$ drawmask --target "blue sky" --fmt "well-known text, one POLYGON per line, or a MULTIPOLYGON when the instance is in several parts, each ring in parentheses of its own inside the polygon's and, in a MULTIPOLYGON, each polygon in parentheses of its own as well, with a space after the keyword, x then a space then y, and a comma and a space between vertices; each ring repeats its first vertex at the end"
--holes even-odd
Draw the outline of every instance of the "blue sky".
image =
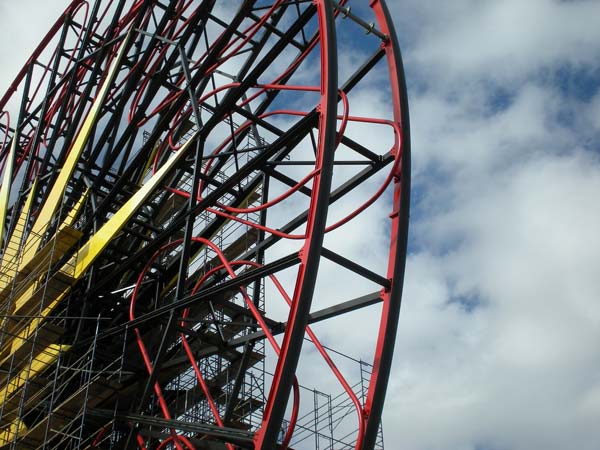
MULTIPOLYGON (((530 450, 597 449, 600 438, 600 352, 597 347, 600 340, 600 209, 597 205, 600 186, 600 2, 588 0, 559 1, 545 0, 462 0, 444 1, 389 0, 405 60, 409 89, 413 143, 414 185, 409 259, 393 377, 389 387, 384 420, 386 447, 410 450, 530 450)), ((10 62, 0 72, 0 83, 5 87, 23 61, 14 57, 16 45, 27 54, 64 5, 57 0, 41 6, 27 0, 12 12, 4 2, 0 7, 3 35, 13 36, 15 41, 0 45, 1 60, 10 62), (18 20, 26 15, 34 26, 22 27, 18 20)))
POLYGON ((600 15, 600 3, 591 1, 482 1, 420 2, 390 1, 405 56, 413 127, 414 195, 407 282, 395 368, 386 414, 386 439, 400 449, 595 449, 600 441, 597 420, 600 416, 600 354, 596 346, 600 335, 600 280, 598 266, 600 211, 595 200, 600 188, 599 132, 600 128, 600 34, 596 20, 600 15))

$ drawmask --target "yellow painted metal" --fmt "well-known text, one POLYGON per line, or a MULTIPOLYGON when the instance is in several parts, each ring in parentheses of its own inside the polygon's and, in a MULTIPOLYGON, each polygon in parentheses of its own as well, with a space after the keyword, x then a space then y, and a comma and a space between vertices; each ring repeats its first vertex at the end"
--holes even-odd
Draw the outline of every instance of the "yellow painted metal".
MULTIPOLYGON (((22 257, 22 267, 33 261, 42 239, 62 199, 64 191, 86 144, 92 129, 97 120, 99 112, 118 69, 130 36, 128 36, 122 44, 105 80, 73 144, 59 175, 51 189, 46 201, 41 208, 27 240, 22 257)), ((100 228, 60 270, 54 277, 68 277, 74 281, 80 279, 89 267, 114 238, 170 172, 185 155, 191 144, 196 140, 196 133, 100 228)), ((35 377, 49 366, 54 363, 61 351, 67 351, 71 346, 52 344, 35 357, 32 363, 9 381, 6 387, 0 390, 0 406, 29 380, 35 377)), ((41 313, 30 321, 5 345, 0 365, 7 361, 27 340, 65 297, 70 289, 70 285, 53 292, 41 313)), ((85 200, 81 198, 61 226, 72 226, 85 200)), ((31 287, 21 294, 15 304, 15 310, 32 299, 35 289, 31 287)), ((14 431, 11 427, 7 432, 16 432, 20 424, 15 424, 14 431)), ((11 280, 15 277, 17 272, 12 272, 11 280)))
MULTIPOLYGON (((19 261, 19 255, 24 252, 20 244, 22 239, 26 224, 27 219, 29 216, 37 183, 37 179, 35 179, 31 188, 29 195, 21 212, 17 223, 6 247, 0 267, 0 293, 10 286, 17 272, 17 268, 19 261)), ((87 188, 83 195, 74 206, 68 214, 64 221, 60 226, 55 238, 57 238, 67 227, 72 227, 79 215, 89 192, 87 188)), ((27 263, 31 262, 31 259, 20 265, 21 270, 27 263)), ((39 247, 35 257, 39 259, 39 247)))
POLYGON ((2 243, 3 235, 7 212, 10 193, 10 189, 12 184, 12 175, 16 150, 17 139, 14 135, 7 159, 1 186, 0 191, 0 244, 2 243))
POLYGON ((23 306, 33 295, 39 288, 40 281, 44 281, 44 276, 42 275, 41 279, 29 285, 25 291, 19 297, 14 303, 14 307, 13 307, 12 311, 15 312, 19 311, 23 306))
POLYGON ((31 187, 29 194, 20 214, 16 225, 13 232, 10 237, 5 249, 0 267, 0 290, 3 290, 14 277, 16 273, 22 238, 30 212, 37 184, 37 178, 35 178, 31 187))
MULTIPOLYGON (((21 261, 20 268, 30 265, 36 257, 43 237, 63 197, 64 191, 85 147, 92 129, 98 119, 98 115, 120 66, 131 35, 131 30, 123 41, 112 63, 105 80, 98 92, 90 110, 87 115, 79 131, 57 178, 51 189, 47 199, 43 204, 25 243, 21 248, 21 261)), ((13 262, 11 271, 2 271, 0 278, 0 292, 9 287, 17 274, 16 264, 13 262)), ((76 219, 85 201, 86 194, 80 199, 69 213, 61 227, 62 228, 72 225, 76 219)), ((12 313, 29 300, 37 284, 35 283, 20 296, 16 303, 17 308, 13 308, 12 313)), ((9 185, 9 182, 2 185, 9 185)))
POLYGON ((21 436, 25 434, 27 430, 27 428, 24 422, 18 418, 13 421, 7 426, 0 430, 0 447, 11 443, 17 436, 21 436))
POLYGON ((8 351, 3 356, 0 365, 5 364, 13 354, 17 351, 26 343, 28 338, 32 335, 45 318, 49 316, 57 305, 62 301, 68 292, 69 288, 65 288, 65 290, 54 300, 49 303, 39 315, 39 316, 31 320, 27 326, 12 338, 9 344, 8 351))
POLYGON ((186 154, 189 147, 195 140, 197 136, 197 132, 151 177, 102 227, 83 245, 79 251, 66 266, 74 266, 75 268, 73 277, 77 279, 82 275, 119 231, 124 227, 127 222, 139 208, 148 197, 159 185, 167 174, 181 159, 186 154))
POLYGON ((69 351, 71 345, 64 345, 52 344, 47 347, 34 358, 29 366, 23 369, 14 377, 10 380, 4 388, 0 390, 0 405, 4 404, 8 398, 22 387, 26 382, 45 370, 48 367, 55 362, 61 352, 69 351))
MULTIPOLYGON (((73 207, 51 240, 43 247, 36 252, 35 258, 19 265, 19 270, 24 275, 29 275, 29 285, 19 284, 18 288, 25 291, 18 294, 19 296, 11 308, 12 313, 20 309, 47 277, 45 271, 40 271, 40 265, 46 269, 69 251, 82 234, 71 226, 76 222, 90 190, 86 189, 84 194, 73 207), (30 275, 32 267, 26 265, 32 262, 38 265, 35 270, 40 275, 38 281, 30 275)), ((18 251, 13 249, 13 260, 10 267, 5 267, 3 260, 3 265, 0 269, 0 298, 2 298, 5 289, 11 289, 9 283, 13 280, 17 270, 17 262, 18 251)), ((14 247, 18 249, 18 243, 21 239, 28 211, 31 201, 31 194, 30 194, 14 232, 10 242, 15 241, 14 247), (22 221, 22 227, 18 226, 22 221)))
POLYGON ((86 200, 89 193, 89 188, 87 188, 84 193, 71 210, 68 214, 64 221, 59 228, 67 227, 71 227, 76 221, 86 200))
POLYGON ((59 174, 33 225, 25 246, 24 262, 27 262, 34 257, 44 235, 63 197, 64 191, 86 145, 92 129, 97 121, 99 113, 106 100, 107 95, 120 66, 131 35, 131 30, 122 42, 118 52, 109 69, 105 80, 100 88, 92 105, 71 147, 66 160, 62 166, 59 174))
MULTIPOLYGON (((78 232, 80 236, 80 232, 71 228, 73 224, 76 220, 84 204, 90 189, 86 189, 84 194, 73 207, 61 225, 53 238, 56 242, 51 242, 49 245, 53 247, 52 256, 47 262, 40 261, 40 264, 46 264, 48 267, 70 249, 75 242, 77 236, 71 240, 65 239, 65 234, 78 232)), ((46 273, 42 271, 38 279, 34 279, 23 287, 24 291, 20 292, 10 309, 12 314, 16 313, 25 305, 30 302, 35 293, 40 289, 45 282, 52 284, 54 278, 47 279, 46 273)), ((30 205, 34 189, 33 188, 24 207, 14 232, 10 239, 15 241, 16 248, 21 239, 23 230, 30 205)), ((6 271, 4 271, 4 260, 0 275, 0 293, 7 287, 7 280, 12 280, 16 272, 16 260, 6 271)), ((46 253, 43 248, 35 255, 39 258, 43 259, 41 253, 46 253)), ((54 292, 47 291, 48 297, 53 297, 54 292)), ((18 253, 14 251, 13 259, 18 253)), ((3 325, 6 318, 2 322, 3 325)))
MULTIPOLYGON (((73 280, 65 271, 53 274, 48 278, 48 270, 72 248, 82 235, 81 231, 62 225, 52 239, 39 249, 31 265, 19 267, 18 281, 13 285, 6 286, 5 290, 0 290, 0 299, 11 299, 11 305, 4 308, 13 316, 17 314, 28 315, 33 312, 32 308, 38 310, 41 301, 48 301, 53 299, 68 286, 72 284, 73 280)), ((13 325, 13 329, 19 321, 5 317, 2 321, 0 329, 4 329, 5 321, 10 321, 13 325)))
MULTIPOLYGON (((190 145, 195 141, 196 135, 194 135, 153 175, 151 179, 130 198, 81 248, 75 256, 61 268, 60 273, 76 281, 82 277, 87 269, 101 253, 148 197, 162 182, 171 169, 185 156, 190 145)), ((26 342, 29 336, 33 334, 44 318, 51 314, 54 309, 68 293, 70 286, 66 286, 62 292, 56 294, 56 299, 50 301, 43 311, 9 341, 2 355, 1 365, 26 342), (6 353, 6 348, 11 349, 6 353)), ((32 296, 29 292, 29 297, 19 301, 25 302, 32 296)))
POLYGON ((149 156, 146 161, 146 163, 143 169, 140 173, 140 175, 138 181, 138 185, 141 185, 152 165, 157 152, 160 147, 160 142, 156 142, 149 156))

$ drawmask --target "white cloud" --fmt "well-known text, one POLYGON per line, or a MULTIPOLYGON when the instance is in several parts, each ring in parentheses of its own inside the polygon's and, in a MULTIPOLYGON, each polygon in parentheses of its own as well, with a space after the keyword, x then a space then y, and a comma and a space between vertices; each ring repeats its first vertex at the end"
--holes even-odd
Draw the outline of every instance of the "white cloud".
MULTIPOLYGON (((413 450, 537 449, 596 449, 600 436, 596 422, 600 414, 600 315, 598 266, 600 215, 596 200, 600 189, 600 162, 591 150, 598 150, 600 123, 600 93, 590 92, 589 99, 577 99, 565 93, 554 73, 566 66, 591 72, 599 70, 600 30, 600 2, 533 0, 427 2, 389 0, 404 50, 409 79, 415 174, 415 190, 410 241, 415 250, 409 257, 396 357, 384 415, 386 447, 413 450), (562 120, 565 113, 573 115, 573 121, 562 120)), ((57 3, 27 1, 17 6, 1 4, 2 23, 16 42, 0 44, 0 53, 4 62, 0 80, 5 87, 25 60, 27 55, 48 27, 47 15, 55 18, 62 9, 57 3)), ((342 274, 336 277, 337 284, 322 288, 316 306, 353 297, 353 287, 342 274)), ((366 249, 349 240, 336 241, 333 234, 327 241, 348 257, 366 249)), ((364 255, 372 268, 382 266, 374 249, 383 251, 388 243, 379 241, 364 255)), ((378 227, 369 217, 349 224, 355 235, 378 227)), ((354 101, 376 112, 382 96, 359 97, 354 101)), ((348 347, 359 348, 363 338, 357 330, 345 340, 348 347)), ((322 336, 335 347, 334 330, 323 327, 322 336)), ((346 52, 341 55, 350 67, 354 56, 346 52)), ((321 279, 333 276, 326 264, 321 279)), ((353 317, 339 327, 351 325, 353 317)))
POLYGON ((493 187, 485 188, 466 202, 437 217, 430 233, 432 241, 461 238, 461 243, 449 253, 439 256, 423 253, 410 257, 406 293, 398 343, 395 378, 392 382, 386 413, 386 439, 408 449, 540 448, 557 449, 567 448, 592 449, 596 447, 600 434, 591 424, 597 416, 600 363, 595 343, 600 337, 600 307, 597 300, 600 287, 594 272, 600 240, 596 231, 600 225, 600 212, 589 210, 600 187, 600 172, 598 162, 581 153, 566 157, 548 157, 517 168, 493 187), (475 292, 482 304, 470 312, 451 300, 475 292))
POLYGON ((502 81, 521 80, 524 74, 568 62, 579 64, 595 64, 597 57, 597 44, 600 38, 600 30, 592 18, 600 15, 600 3, 593 1, 577 1, 535 0, 524 2, 518 0, 492 1, 461 0, 453 2, 394 2, 393 7, 397 14, 401 36, 404 23, 416 34, 400 40, 409 40, 413 45, 407 63, 417 65, 438 82, 449 80, 460 83, 460 77, 476 75, 482 78, 502 81), (414 21, 416 25, 407 24, 414 21))
POLYGON ((25 0, 17 2, 1 2, 0 7, 0 15, 2 19, 2 40, 0 44, 0 57, 3 62, 0 72, 0 83, 3 88, 9 85, 30 56, 33 50, 49 30, 51 26, 65 8, 67 3, 62 1, 42 2, 31 0, 25 0))
POLYGON ((597 275, 600 216, 595 199, 600 189, 600 160, 597 155, 598 133, 597 55, 600 46, 594 19, 598 15, 599 3, 586 1, 560 2, 542 0, 529 2, 451 2, 422 5, 412 1, 393 3, 397 18, 413 32, 405 37, 412 111, 415 188, 411 242, 417 250, 409 257, 406 292, 401 318, 395 372, 386 407, 384 427, 388 444, 407 449, 594 449, 600 440, 595 421, 599 413, 600 361, 595 343, 600 337, 600 282, 597 275), (584 71, 592 83, 556 76, 563 67, 584 71), (575 96, 566 87, 569 82, 588 95, 575 96))

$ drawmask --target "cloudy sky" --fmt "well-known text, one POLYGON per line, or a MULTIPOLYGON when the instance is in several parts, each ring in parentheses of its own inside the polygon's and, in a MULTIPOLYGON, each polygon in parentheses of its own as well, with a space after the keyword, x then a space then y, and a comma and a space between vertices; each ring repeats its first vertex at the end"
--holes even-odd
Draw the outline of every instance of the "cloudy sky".
MULTIPOLYGON (((597 197, 600 192, 600 2, 589 0, 461 0, 443 1, 389 0, 404 53, 409 89, 413 141, 414 184, 410 244, 405 293, 394 372, 388 392, 384 425, 387 448, 413 450, 597 450, 600 439, 600 236, 600 210, 597 197)), ((4 87, 57 15, 65 1, 0 2, 0 21, 2 32, 0 81, 4 87), (31 26, 20 25, 26 17, 31 26)))
POLYGON ((415 170, 410 255, 395 370, 387 402, 386 437, 397 448, 442 450, 597 449, 600 441, 600 264, 600 210, 596 197, 600 191, 600 26, 600 1, 513 0, 428 2, 404 0, 391 2, 408 73, 415 170))

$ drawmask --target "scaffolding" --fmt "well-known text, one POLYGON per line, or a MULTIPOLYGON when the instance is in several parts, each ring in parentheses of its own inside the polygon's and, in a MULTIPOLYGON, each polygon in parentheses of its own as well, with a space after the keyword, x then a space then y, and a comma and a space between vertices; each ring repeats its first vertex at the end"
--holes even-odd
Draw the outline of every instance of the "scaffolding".
MULTIPOLYGON (((43 447, 77 449, 93 446, 100 448, 119 448, 128 433, 114 420, 106 421, 90 410, 118 411, 132 400, 139 377, 141 362, 136 354, 134 335, 126 320, 118 320, 118 312, 131 296, 133 287, 120 287, 96 295, 105 305, 98 311, 84 313, 75 303, 78 297, 70 291, 75 282, 71 253, 77 256, 81 232, 68 224, 76 224, 76 211, 71 210, 52 238, 47 239, 33 259, 24 265, 18 258, 9 262, 0 275, 6 281, 2 292, 2 346, 11 340, 10 350, 2 354, 2 404, 0 408, 1 423, 12 423, 1 435, 0 445, 27 448, 43 447), (35 321, 43 318, 44 322, 21 342, 17 339, 35 321), (98 339, 106 328, 115 326, 123 329, 108 340, 98 339), (46 315, 45 309, 62 296, 66 300, 46 315), (98 427, 101 431, 95 434, 90 431, 98 427)), ((263 407, 264 375, 264 345, 262 341, 242 349, 216 353, 198 361, 219 412, 232 427, 249 430, 257 426, 256 411, 263 407)), ((247 333, 247 312, 231 290, 222 301, 203 304, 193 309, 181 326, 196 351, 211 343, 247 333)), ((214 418, 189 362, 184 360, 165 365, 158 376, 173 416, 184 422, 212 424, 214 418)), ((174 288, 159 272, 164 271, 178 259, 183 247, 181 243, 174 246, 157 261, 143 286, 148 302, 143 308, 147 312, 173 300, 174 288)), ((251 252, 257 241, 257 233, 246 225, 230 221, 221 224, 212 239, 232 261, 244 253, 251 252)), ((217 266, 213 252, 205 247, 197 250, 189 266, 189 279, 195 279, 217 266)), ((156 213, 156 222, 167 221, 182 205, 181 198, 160 193, 148 203, 163 203, 156 213)), ((136 236, 151 236, 141 214, 132 218, 125 229, 136 236)), ((260 310, 264 312, 264 287, 260 281, 247 286, 247 292, 256 302, 260 310)), ((240 206, 249 207, 258 204, 263 195, 260 182, 240 206)), ((195 221, 194 230, 196 235, 210 225, 210 218, 201 214, 195 221)), ((108 266, 122 254, 116 245, 109 247, 104 267, 108 266)), ((178 190, 191 192, 190 178, 184 175, 175 185, 178 190)), ((151 399, 142 413, 153 415, 157 399, 151 399)), ((140 333, 146 338, 156 329, 160 319, 140 333)), ((222 168, 215 178, 224 179, 234 162, 222 168)), ((176 353, 182 341, 174 340, 165 351, 176 353)), ((245 220, 259 222, 259 213, 245 215, 245 220)), ((20 247, 13 250, 14 255, 27 254, 27 248, 20 247)), ((236 205, 234 196, 226 195, 224 199, 236 205)), ((66 198, 61 207, 66 209, 69 204, 66 198)), ((252 158, 250 151, 243 157, 252 158)), ((156 432, 151 426, 148 433, 156 432)))
MULTIPOLYGON (((33 260, 24 265, 19 259, 12 261, 0 275, 5 280, 12 279, 0 293, 3 303, 2 344, 12 339, 11 353, 3 353, 0 418, 12 424, 0 435, 0 447, 81 449, 86 448, 122 448, 130 430, 114 418, 134 400, 142 362, 136 352, 133 327, 118 319, 118 312, 131 298, 133 286, 121 287, 95 296, 105 303, 101 311, 86 312, 75 305, 76 294, 67 295, 75 283, 72 253, 77 254, 81 232, 69 224, 77 225, 78 205, 72 205, 62 224, 57 227, 56 233, 43 244, 33 260), (44 322, 21 342, 16 339, 35 321, 43 318, 44 322), (62 296, 66 301, 46 315, 45 309, 62 296), (120 328, 108 339, 102 339, 103 331, 120 328), (25 302, 15 300, 23 297, 23 293, 28 294, 25 302)), ((241 349, 207 351, 205 347, 249 335, 255 328, 238 293, 230 289, 218 303, 210 301, 194 308, 179 328, 188 338, 194 350, 208 353, 197 361, 220 415, 227 419, 228 426, 241 430, 255 430, 259 425, 265 403, 265 378, 273 375, 265 370, 265 346, 263 340, 250 341, 241 349)), ((182 341, 178 337, 165 350, 173 354, 157 376, 173 417, 182 423, 209 424, 214 422, 214 415, 189 361, 176 356, 182 341)), ((339 437, 334 433, 352 412, 352 404, 344 392, 333 397, 315 389, 301 388, 314 398, 314 408, 300 416, 292 446, 300 449, 310 441, 318 449, 353 448, 356 437, 354 428, 339 437)), ((146 313, 174 300, 174 289, 161 274, 178 259, 183 247, 181 242, 162 254, 142 284, 147 298, 146 313)), ((233 221, 225 221, 212 238, 230 261, 254 252, 259 236, 255 228, 233 221)), ((195 253, 189 266, 189 279, 197 279, 219 266, 219 260, 205 245, 195 253)), ((156 213, 157 221, 167 221, 182 205, 181 198, 171 194, 156 213)), ((261 311, 265 312, 265 292, 263 279, 248 285, 245 290, 261 311)), ((252 193, 242 201, 245 208, 259 205, 263 197, 262 183, 253 184, 252 193)), ((361 380, 352 387, 363 399, 365 379, 369 376, 368 364, 360 361, 361 380)), ((150 423, 143 435, 162 437, 169 435, 169 428, 150 423)), ((209 215, 203 214, 194 221, 194 233, 199 234, 212 223, 209 215)), ((158 414, 158 399, 155 394, 141 414, 153 417, 158 414)), ((142 215, 131 219, 129 233, 143 234, 142 215)), ((191 192, 190 177, 183 176, 176 186, 177 190, 191 192)), ((141 332, 148 340, 161 321, 160 317, 141 332)), ((224 181, 235 163, 229 162, 214 178, 224 181)), ((109 266, 121 254, 116 247, 102 266, 109 266)), ((247 213, 243 219, 256 223, 261 221, 260 213, 247 213)), ((257 147, 255 139, 249 135, 246 148, 257 147)), ((14 251, 15 255, 27 254, 26 247, 14 251)), ((225 194, 225 200, 234 203, 237 198, 225 194)), ((253 152, 246 152, 242 157, 252 160, 253 152)), ((62 203, 64 210, 71 204, 66 198, 62 203)), ((199 434, 190 431, 186 435, 193 439, 199 434)), ((149 203, 159 202, 162 193, 149 203)), ((380 440, 376 448, 383 448, 380 440)))
POLYGON ((408 221, 410 150, 404 80, 390 17, 383 0, 366 3, 351 11, 346 2, 288 0, 234 2, 236 7, 212 0, 172 1, 73 1, 46 35, 0 103, 0 449, 209 450, 261 449, 383 450, 381 414, 389 374, 402 290, 408 221), (344 244, 357 238, 345 225, 377 203, 377 219, 389 234, 387 266, 363 261, 360 253, 345 254, 344 244), (379 320, 358 320, 368 355, 373 364, 323 344, 312 328, 369 308, 376 311, 379 320), (312 303, 322 259, 346 277, 357 291, 312 303), (395 102, 381 115, 355 115, 363 91, 379 76, 379 70, 389 78, 386 94, 395 102), (356 37, 363 59, 338 83, 336 31, 356 37), (313 365, 330 374, 326 389, 316 373, 299 380, 298 372, 313 365), (337 233, 339 248, 324 242, 327 233, 337 233), (313 352, 300 362, 307 345, 313 352))

